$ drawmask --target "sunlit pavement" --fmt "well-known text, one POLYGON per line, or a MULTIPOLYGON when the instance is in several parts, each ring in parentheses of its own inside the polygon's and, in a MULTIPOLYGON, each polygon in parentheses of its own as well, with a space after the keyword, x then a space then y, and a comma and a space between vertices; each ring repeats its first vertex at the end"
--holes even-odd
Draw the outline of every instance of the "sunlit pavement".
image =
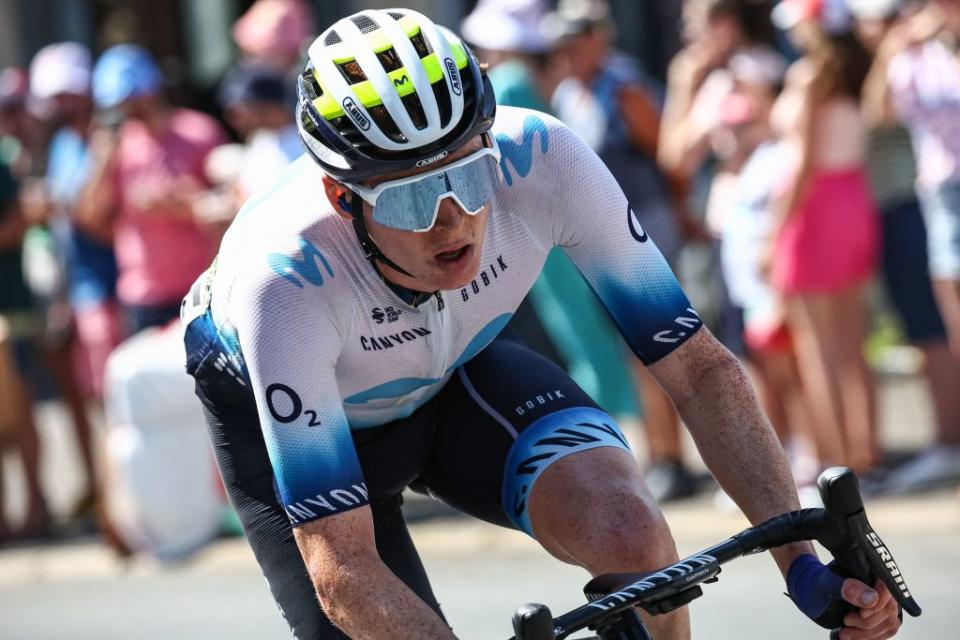
MULTIPOLYGON (((123 563, 93 539, 78 538, 57 545, 17 546, 0 550, 0 639, 233 638, 282 638, 290 636, 244 541, 236 539, 219 540, 186 563, 170 566, 142 557, 123 563)), ((588 577, 580 570, 554 561, 523 535, 460 518, 435 518, 415 523, 412 531, 447 617, 461 638, 507 638, 510 634, 509 619, 514 608, 523 602, 540 601, 557 613, 584 602, 579 590, 588 577)), ((956 639, 960 620, 960 496, 943 491, 915 497, 878 499, 867 504, 871 521, 895 554, 913 592, 926 613, 918 620, 908 619, 900 637, 918 639, 956 639)), ((724 569, 719 583, 705 586, 705 596, 692 604, 694 638, 792 639, 828 637, 806 620, 783 595, 783 582, 768 555, 733 562, 724 569)), ((664 508, 682 556, 691 553, 747 526, 741 516, 716 510, 709 495, 664 508)), ((888 410, 883 427, 885 442, 915 447, 929 438, 929 406, 915 379, 886 381, 881 398, 888 410)), ((49 446, 46 483, 61 488, 66 495, 51 496, 56 508, 69 503, 73 494, 65 488, 79 483, 64 446, 49 446)), ((56 442, 63 427, 53 408, 43 425, 45 442, 56 442)))
MULTIPOLYGON (((58 546, 7 549, 0 554, 0 639, 221 638, 277 638, 290 637, 243 540, 222 540, 181 566, 162 566, 145 557, 123 564, 93 540, 58 546)), ((414 525, 413 532, 447 617, 461 638, 505 638, 510 635, 509 618, 515 606, 528 601, 546 602, 556 613, 583 602, 578 591, 587 578, 583 572, 555 561, 522 535, 464 519, 436 519, 414 525)), ((885 499, 868 504, 871 520, 893 550, 925 615, 918 620, 908 619, 900 637, 918 639, 955 638, 960 618, 958 575, 960 571, 960 501, 951 491, 914 498, 885 499)), ((719 583, 705 586, 705 595, 692 605, 694 638, 802 639, 826 636, 804 620, 782 593, 784 585, 768 555, 738 560, 724 569, 719 583)), ((682 554, 691 553, 739 529, 746 523, 738 516, 718 513, 706 499, 665 509, 682 554)))

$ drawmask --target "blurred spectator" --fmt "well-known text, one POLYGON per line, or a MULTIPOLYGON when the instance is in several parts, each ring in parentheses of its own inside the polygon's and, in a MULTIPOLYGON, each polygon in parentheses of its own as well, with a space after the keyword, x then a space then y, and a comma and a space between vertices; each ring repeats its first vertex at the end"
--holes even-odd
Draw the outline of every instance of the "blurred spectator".
POLYGON ((788 317, 804 384, 815 419, 813 423, 819 458, 825 465, 841 463, 863 473, 873 469, 878 460, 875 426, 874 386, 863 355, 865 325, 864 286, 874 272, 878 243, 878 222, 864 167, 866 131, 860 114, 859 97, 871 59, 851 31, 850 16, 839 0, 783 0, 773 13, 774 22, 787 33, 804 55, 789 68, 786 86, 774 109, 774 121, 791 156, 791 165, 775 206, 777 217, 768 256, 771 283, 786 297, 788 317))
MULTIPOLYGON (((632 207, 633 215, 654 240, 668 262, 674 264, 683 242, 680 222, 689 220, 684 204, 672 198, 671 186, 656 164, 659 140, 661 90, 638 67, 633 60, 611 48, 613 26, 607 3, 599 0, 561 0, 557 9, 547 20, 548 33, 558 40, 557 58, 568 75, 556 88, 551 103, 555 113, 595 149, 620 185, 632 207)), ((646 480, 655 498, 664 501, 691 495, 696 490, 692 476, 683 464, 678 415, 670 400, 641 363, 633 361, 643 402, 645 431, 651 459, 646 480)), ((697 224, 690 222, 683 229, 692 231, 697 224)))
POLYGON ((249 125, 244 136, 245 146, 238 177, 239 197, 243 200, 271 185, 287 165, 304 152, 293 118, 294 99, 290 82, 279 72, 264 67, 245 65, 239 65, 230 71, 221 86, 220 101, 225 113, 244 112, 249 125))
MULTIPOLYGON (((871 127, 868 161, 874 192, 880 209, 883 229, 883 268, 886 285, 909 340, 923 351, 926 377, 931 391, 936 421, 936 440, 933 445, 889 475, 885 483, 888 490, 902 492, 960 479, 960 396, 955 392, 960 386, 960 359, 949 350, 946 328, 936 305, 930 274, 928 244, 938 240, 929 238, 915 190, 916 167, 909 134, 896 118, 889 90, 890 59, 909 46, 912 38, 918 36, 915 47, 928 36, 916 30, 924 27, 924 17, 917 22, 899 16, 899 2, 892 0, 870 2, 849 0, 856 17, 858 36, 876 56, 864 88, 863 111, 871 127)), ((959 82, 954 96, 960 96, 959 82)), ((960 73, 958 65, 953 77, 960 73)), ((953 118, 960 118, 958 109, 953 118)))
POLYGON ((20 154, 21 144, 17 136, 18 130, 22 128, 18 122, 24 112, 24 107, 29 85, 28 76, 23 70, 11 67, 0 70, 0 161, 10 168, 15 165, 20 154))
POLYGON ((685 183, 681 198, 688 200, 706 201, 706 225, 715 240, 711 260, 714 265, 711 292, 716 310, 711 328, 724 345, 740 358, 746 357, 742 311, 731 303, 719 263, 726 210, 727 190, 735 185, 740 168, 750 153, 749 147, 738 147, 737 139, 730 127, 722 121, 723 104, 732 90, 734 81, 727 66, 729 60, 738 53, 757 54, 762 59, 773 59, 779 55, 772 45, 774 30, 770 20, 770 0, 686 0, 683 5, 682 22, 683 48, 669 64, 667 95, 661 123, 657 160, 663 169, 685 183), (704 190, 709 192, 709 198, 702 197, 704 190))
MULTIPOLYGON (((32 298, 24 280, 21 249, 26 226, 17 203, 17 184, 7 164, 0 161, 0 356, 3 360, 3 379, 0 385, 0 402, 3 406, 0 428, 0 480, 3 475, 3 454, 9 448, 16 449, 21 458, 27 492, 26 516, 17 535, 31 537, 46 533, 50 525, 50 517, 40 483, 40 451, 37 431, 32 416, 32 400, 23 373, 32 366, 26 347, 30 339, 36 337, 40 324, 33 309, 32 298)), ((11 535, 12 529, 6 522, 2 493, 0 489, 0 540, 11 535)))
MULTIPOLYGON (((730 92, 732 81, 725 67, 728 61, 735 53, 757 49, 762 52, 772 53, 773 28, 770 19, 770 0, 684 0, 682 25, 684 46, 671 61, 668 70, 668 93, 664 109, 658 160, 663 167, 692 179, 713 150, 723 146, 723 130, 719 123, 720 104, 730 92)), ((716 230, 722 228, 722 222, 709 221, 716 230)))
POLYGON ((771 205, 780 176, 788 167, 785 146, 777 140, 771 126, 770 115, 775 100, 782 86, 786 63, 781 56, 771 51, 753 48, 732 55, 727 65, 732 83, 731 91, 720 105, 720 122, 730 136, 731 156, 727 160, 729 183, 718 188, 719 194, 711 194, 711 205, 724 209, 721 245, 721 265, 731 301, 743 318, 747 358, 764 409, 784 445, 791 451, 794 476, 799 487, 812 489, 818 470, 815 458, 809 451, 809 442, 803 442, 812 419, 799 377, 798 368, 781 298, 770 286, 761 267, 761 260, 773 230, 774 216, 771 205))
POLYGON ((203 165, 209 151, 226 140, 221 126, 207 115, 170 106, 163 96, 163 76, 152 56, 142 47, 127 44, 111 47, 102 54, 93 70, 92 87, 100 123, 91 135, 90 150, 92 158, 91 178, 80 199, 77 215, 84 225, 101 226, 108 220, 114 223, 115 248, 119 270, 117 295, 126 312, 131 334, 148 327, 166 324, 178 317, 179 302, 193 281, 211 261, 217 240, 214 233, 198 224, 194 207, 198 194, 208 187, 203 165))
POLYGON ((930 268, 939 304, 948 332, 951 349, 960 358, 960 127, 960 64, 957 41, 960 36, 960 4, 954 0, 929 0, 923 10, 891 34, 883 46, 884 55, 890 58, 888 77, 893 104, 897 113, 911 132, 918 159, 918 186, 928 231, 930 268))
POLYGON ((63 345, 47 345, 55 350, 48 357, 73 415, 77 438, 88 480, 88 490, 75 509, 77 513, 88 511, 95 499, 95 467, 91 430, 77 380, 85 382, 87 394, 101 399, 104 368, 108 355, 120 340, 119 317, 115 299, 116 265, 111 245, 111 230, 107 227, 78 227, 72 219, 74 204, 88 177, 87 139, 91 123, 90 73, 91 64, 89 51, 79 43, 65 42, 48 45, 38 52, 30 65, 30 96, 55 130, 46 153, 47 163, 45 180, 34 183, 35 194, 30 198, 35 220, 44 220, 52 230, 65 267, 73 329, 66 329, 63 345))
POLYGON ((65 255, 70 301, 80 345, 82 378, 87 384, 87 392, 97 398, 102 397, 103 368, 107 357, 119 341, 120 329, 116 298, 117 268, 112 246, 112 230, 109 226, 83 227, 74 222, 74 205, 86 183, 89 172, 88 139, 92 121, 92 104, 90 94, 90 54, 83 45, 67 42, 47 46, 35 56, 31 65, 31 93, 34 99, 44 104, 55 131, 48 147, 44 191, 46 211, 44 215, 55 229, 65 255))
MULTIPOLYGON (((3 116, 0 127, 6 159, 18 181, 18 217, 27 227, 20 246, 23 264, 22 277, 31 298, 29 332, 17 331, 16 347, 21 383, 31 412, 33 392, 47 390, 46 382, 48 373, 66 405, 77 436, 83 461, 88 473, 92 473, 92 457, 89 447, 90 428, 84 399, 74 369, 72 320, 66 294, 65 274, 62 253, 48 225, 44 183, 41 177, 46 156, 47 128, 33 113, 43 114, 49 105, 30 95, 28 77, 17 70, 12 76, 15 81, 2 83, 13 90, 5 93, 3 116)), ((71 511, 72 516, 85 515, 93 505, 94 495, 93 475, 89 475, 88 490, 81 495, 71 511)), ((58 82, 70 84, 70 78, 58 82)), ((39 459, 39 449, 34 453, 39 459)))
POLYGON ((29 88, 28 76, 24 70, 11 67, 0 70, 0 162, 7 164, 14 176, 18 178, 31 174, 39 161, 38 157, 43 135, 38 122, 29 113, 27 107, 29 88))
POLYGON ((200 196, 195 206, 195 213, 208 224, 228 226, 245 201, 255 194, 269 187, 289 164, 304 151, 294 123, 290 82, 279 72, 267 67, 240 64, 229 70, 221 84, 218 99, 226 120, 242 139, 242 144, 229 143, 219 146, 210 153, 205 162, 205 175, 214 187, 200 196))
POLYGON ((302 45, 315 31, 313 16, 305 0, 256 0, 250 8, 234 23, 233 34, 234 40, 240 50, 241 62, 254 62, 271 67, 283 73, 299 67, 302 45))
POLYGON ((474 11, 465 18, 462 25, 462 36, 473 45, 478 56, 491 67, 488 74, 496 93, 498 104, 550 112, 549 101, 558 80, 551 61, 553 44, 541 25, 547 10, 547 2, 543 0, 481 0, 474 11))

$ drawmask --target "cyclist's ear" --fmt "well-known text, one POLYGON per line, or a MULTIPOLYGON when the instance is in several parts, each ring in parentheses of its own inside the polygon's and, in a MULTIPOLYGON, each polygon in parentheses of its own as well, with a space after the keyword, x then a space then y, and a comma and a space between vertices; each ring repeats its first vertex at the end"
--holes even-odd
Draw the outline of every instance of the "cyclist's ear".
POLYGON ((326 197, 339 215, 347 219, 352 219, 352 209, 350 201, 350 191, 342 184, 327 176, 323 176, 322 180, 326 197))

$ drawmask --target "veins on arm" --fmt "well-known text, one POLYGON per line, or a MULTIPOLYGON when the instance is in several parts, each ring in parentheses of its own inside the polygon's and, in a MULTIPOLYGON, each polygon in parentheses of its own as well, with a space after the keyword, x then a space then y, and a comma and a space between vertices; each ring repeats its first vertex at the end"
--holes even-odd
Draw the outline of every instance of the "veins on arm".
MULTIPOLYGON (((785 454, 761 408, 749 380, 736 358, 717 341, 705 327, 669 355, 650 366, 650 370, 674 401, 682 418, 689 429, 706 464, 721 486, 733 499, 752 523, 756 524, 777 515, 799 509, 799 502, 785 454)), ((814 553, 810 543, 798 543, 775 549, 772 553, 784 574, 794 558, 803 553, 814 553)))
POLYGON ((294 536, 323 609, 332 622, 353 638, 362 639, 394 638, 415 640, 449 640, 455 638, 444 621, 382 562, 376 548, 372 513, 369 505, 307 523, 294 529, 294 536))

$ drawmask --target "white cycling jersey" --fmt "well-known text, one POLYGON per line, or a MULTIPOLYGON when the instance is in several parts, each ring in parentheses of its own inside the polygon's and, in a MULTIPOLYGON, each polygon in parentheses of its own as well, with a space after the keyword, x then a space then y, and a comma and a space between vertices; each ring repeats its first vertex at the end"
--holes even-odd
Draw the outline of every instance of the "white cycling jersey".
POLYGON ((295 162, 273 189, 247 202, 226 235, 214 267, 202 280, 209 289, 209 296, 192 292, 185 302, 184 317, 189 320, 209 310, 208 317, 244 373, 238 384, 251 385, 283 505, 293 514, 305 500, 334 512, 366 503, 366 492, 350 431, 378 426, 410 415, 441 389, 455 370, 482 350, 503 328, 533 284, 553 246, 566 251, 602 301, 636 355, 650 364, 673 350, 699 329, 701 323, 664 259, 635 218, 621 190, 595 153, 559 121, 540 112, 499 106, 493 130, 502 153, 503 182, 491 204, 479 274, 462 289, 441 292, 415 308, 403 301, 379 276, 360 249, 351 224, 337 215, 323 194, 322 170, 306 155, 295 162))

